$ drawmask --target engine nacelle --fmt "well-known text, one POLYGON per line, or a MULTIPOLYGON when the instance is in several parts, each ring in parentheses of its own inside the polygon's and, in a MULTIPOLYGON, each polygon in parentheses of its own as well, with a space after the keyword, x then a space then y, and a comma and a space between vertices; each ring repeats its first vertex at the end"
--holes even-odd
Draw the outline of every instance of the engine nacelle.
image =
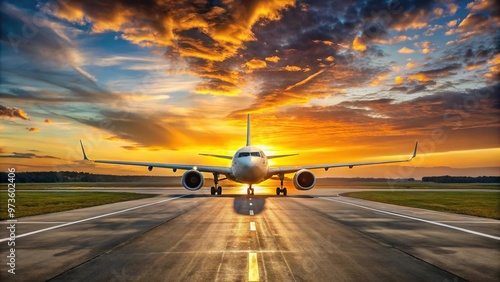
POLYGON ((295 174, 293 178, 293 183, 296 189, 301 190, 309 190, 313 188, 316 182, 316 179, 314 174, 310 171, 305 169, 302 169, 295 173, 295 174))
POLYGON ((182 179, 182 184, 187 190, 194 191, 198 190, 203 186, 204 182, 204 178, 201 172, 200 172, 196 170, 188 170, 183 174, 182 179))

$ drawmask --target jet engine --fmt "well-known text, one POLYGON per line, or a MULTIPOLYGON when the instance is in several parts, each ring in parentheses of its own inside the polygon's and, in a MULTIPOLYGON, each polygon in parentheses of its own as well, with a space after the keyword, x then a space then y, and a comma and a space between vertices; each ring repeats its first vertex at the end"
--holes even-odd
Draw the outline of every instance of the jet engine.
POLYGON ((316 179, 314 174, 310 171, 305 169, 302 169, 295 173, 295 174, 293 178, 293 183, 296 189, 301 190, 309 190, 313 188, 316 182, 316 179))
POLYGON ((200 172, 196 170, 188 170, 183 174, 182 179, 182 183, 183 185, 187 190, 194 191, 198 190, 203 186, 204 182, 204 178, 201 172, 200 172))

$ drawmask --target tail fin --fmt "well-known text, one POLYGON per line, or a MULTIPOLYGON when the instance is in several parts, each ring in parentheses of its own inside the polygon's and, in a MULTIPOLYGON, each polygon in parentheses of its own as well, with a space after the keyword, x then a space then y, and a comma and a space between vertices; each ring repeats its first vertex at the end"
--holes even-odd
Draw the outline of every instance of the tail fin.
POLYGON ((250 133, 250 114, 248 114, 247 119, 247 137, 246 146, 250 146, 251 141, 250 143, 251 138, 250 133))

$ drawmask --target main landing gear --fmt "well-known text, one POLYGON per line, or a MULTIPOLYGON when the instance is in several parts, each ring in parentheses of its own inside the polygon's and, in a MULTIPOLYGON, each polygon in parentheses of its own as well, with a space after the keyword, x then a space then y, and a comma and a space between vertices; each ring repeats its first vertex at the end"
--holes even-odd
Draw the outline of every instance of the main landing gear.
POLYGON ((284 175, 282 174, 279 175, 280 183, 280 187, 277 187, 276 190, 276 195, 284 194, 282 195, 285 196, 287 195, 287 190, 286 186, 284 189, 283 185, 284 175))
POLYGON ((222 193, 222 187, 220 186, 218 186, 218 178, 219 174, 218 173, 214 173, 214 186, 211 187, 211 195, 221 195, 222 193))
POLYGON ((250 184, 248 189, 247 187, 247 195, 254 195, 254 187, 253 189, 251 184, 250 184))

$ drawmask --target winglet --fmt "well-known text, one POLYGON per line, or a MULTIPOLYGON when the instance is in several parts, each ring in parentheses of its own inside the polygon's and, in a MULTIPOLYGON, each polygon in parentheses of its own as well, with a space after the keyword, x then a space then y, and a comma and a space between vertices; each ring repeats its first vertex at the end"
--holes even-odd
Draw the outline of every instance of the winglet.
POLYGON ((248 114, 247 117, 247 137, 246 146, 250 146, 250 114, 248 114))
POLYGON ((81 147, 84 159, 85 160, 89 160, 86 155, 83 145, 81 139, 80 141, 81 147))
POLYGON ((417 141, 415 145, 415 147, 413 155, 410 159, 411 160, 416 157, 417 153, 418 141, 417 141))

